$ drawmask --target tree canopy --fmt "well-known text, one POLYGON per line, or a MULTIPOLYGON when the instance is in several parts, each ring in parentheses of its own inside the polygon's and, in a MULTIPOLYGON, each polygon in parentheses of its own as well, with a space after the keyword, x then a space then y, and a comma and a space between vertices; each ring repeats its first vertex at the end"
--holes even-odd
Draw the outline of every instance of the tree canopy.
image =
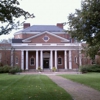
POLYGON ((98 49, 99 51, 100 45, 100 0, 83 0, 81 3, 81 8, 80 10, 78 9, 75 10, 75 13, 71 13, 68 17, 69 29, 69 33, 70 33, 72 37, 76 37, 79 41, 80 40, 86 41, 86 42, 88 45, 88 53, 91 58, 94 59, 95 54, 97 54, 98 49))
POLYGON ((34 18, 34 14, 30 14, 29 12, 25 11, 21 8, 19 6, 20 4, 18 0, 0 0, 0 35, 4 34, 8 34, 12 29, 20 25, 22 23, 18 22, 20 21, 16 22, 16 19, 22 16, 26 19, 29 18, 34 18))

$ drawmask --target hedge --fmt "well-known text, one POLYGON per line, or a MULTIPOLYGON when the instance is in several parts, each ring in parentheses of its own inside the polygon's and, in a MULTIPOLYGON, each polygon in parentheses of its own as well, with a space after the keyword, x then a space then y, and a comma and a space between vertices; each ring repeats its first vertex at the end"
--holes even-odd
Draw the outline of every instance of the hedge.
POLYGON ((13 67, 6 65, 2 67, 0 67, 0 73, 9 73, 13 74, 23 71, 17 66, 13 66, 13 67))
POLYGON ((80 67, 80 71, 83 73, 90 72, 100 72, 100 65, 92 64, 94 65, 85 65, 80 67))

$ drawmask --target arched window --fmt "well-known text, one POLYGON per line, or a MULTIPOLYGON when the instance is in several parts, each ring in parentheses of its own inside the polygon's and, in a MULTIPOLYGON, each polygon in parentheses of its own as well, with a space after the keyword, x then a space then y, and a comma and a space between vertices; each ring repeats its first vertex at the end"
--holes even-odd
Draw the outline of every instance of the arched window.
POLYGON ((18 57, 16 55, 15 60, 15 64, 18 64, 18 57))
POLYGON ((35 65, 35 61, 34 57, 31 57, 30 60, 30 64, 31 66, 35 65))
POLYGON ((58 57, 58 65, 62 65, 62 57, 58 57))

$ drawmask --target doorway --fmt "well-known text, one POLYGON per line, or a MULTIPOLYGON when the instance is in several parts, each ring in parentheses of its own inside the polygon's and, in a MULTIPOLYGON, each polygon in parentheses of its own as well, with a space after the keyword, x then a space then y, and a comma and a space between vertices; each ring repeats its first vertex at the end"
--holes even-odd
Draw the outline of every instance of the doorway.
POLYGON ((49 58, 44 58, 43 61, 43 68, 49 68, 49 58))

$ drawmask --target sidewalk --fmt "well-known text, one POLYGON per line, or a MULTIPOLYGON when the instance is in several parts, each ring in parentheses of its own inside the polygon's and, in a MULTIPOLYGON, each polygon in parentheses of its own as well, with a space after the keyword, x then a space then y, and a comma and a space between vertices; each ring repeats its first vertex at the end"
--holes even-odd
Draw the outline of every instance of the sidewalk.
POLYGON ((52 75, 47 75, 49 78, 61 87, 63 88, 72 96, 73 100, 100 100, 100 92, 98 91, 83 85, 69 80, 61 77, 60 76, 52 75))
POLYGON ((96 90, 93 89, 81 84, 74 82, 59 76, 55 76, 57 75, 64 74, 81 74, 78 72, 39 72, 41 73, 37 72, 22 72, 24 73, 20 73, 23 74, 27 75, 34 74, 47 75, 50 79, 56 83, 56 84, 64 89, 72 96, 73 100, 100 100, 100 92, 96 90))

